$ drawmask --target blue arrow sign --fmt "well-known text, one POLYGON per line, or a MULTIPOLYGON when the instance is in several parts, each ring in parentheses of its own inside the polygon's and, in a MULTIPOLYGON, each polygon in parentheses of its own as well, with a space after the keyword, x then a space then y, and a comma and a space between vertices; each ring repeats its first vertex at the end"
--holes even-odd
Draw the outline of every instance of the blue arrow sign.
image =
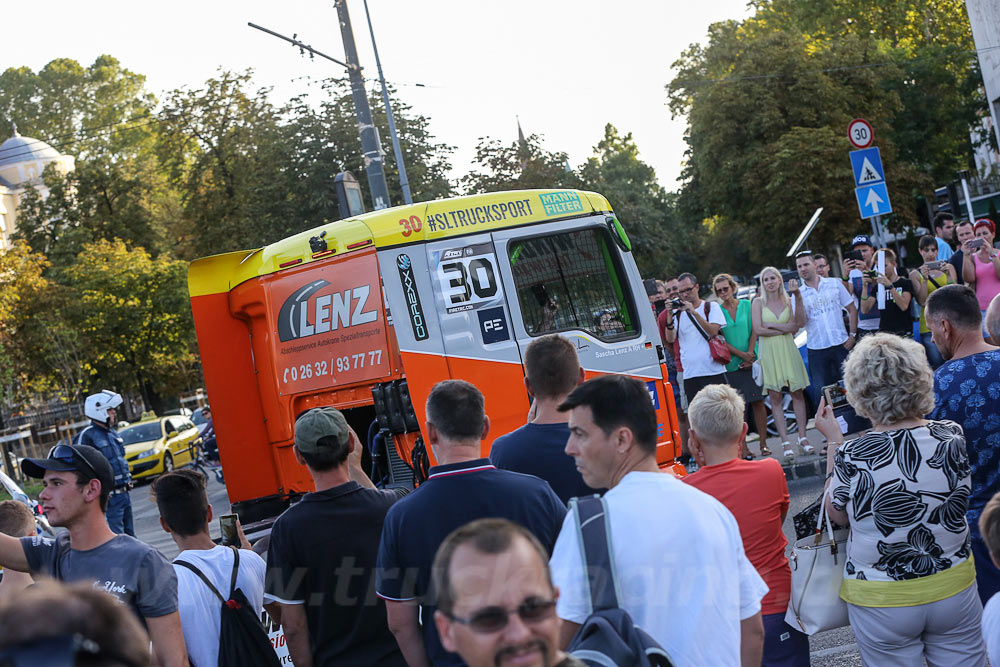
POLYGON ((892 212, 891 204, 887 190, 887 185, 883 182, 856 188, 855 192, 861 218, 868 218, 880 215, 885 215, 892 212))
POLYGON ((858 187, 884 182, 885 177, 879 149, 875 147, 853 151, 849 153, 856 184, 858 187))

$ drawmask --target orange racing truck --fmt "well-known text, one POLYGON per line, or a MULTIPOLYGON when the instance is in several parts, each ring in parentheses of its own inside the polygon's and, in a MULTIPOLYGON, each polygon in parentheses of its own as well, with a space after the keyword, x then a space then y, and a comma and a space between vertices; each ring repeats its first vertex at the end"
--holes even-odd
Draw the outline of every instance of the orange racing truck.
POLYGON ((434 383, 451 378, 467 379, 482 391, 492 426, 482 454, 487 457, 493 438, 522 426, 531 405, 523 383, 522 353, 534 337, 556 332, 573 342, 587 377, 620 372, 646 381, 658 420, 658 462, 682 474, 677 416, 655 321, 627 237, 604 196, 576 190, 530 190, 457 197, 381 210, 330 223, 261 248, 201 258, 189 266, 189 289, 197 337, 229 498, 245 526, 263 529, 297 496, 312 490, 311 476, 292 454, 294 422, 299 414, 314 407, 333 406, 341 410, 366 447, 362 461, 378 485, 406 485, 420 482, 434 458, 421 433, 426 399, 434 383))

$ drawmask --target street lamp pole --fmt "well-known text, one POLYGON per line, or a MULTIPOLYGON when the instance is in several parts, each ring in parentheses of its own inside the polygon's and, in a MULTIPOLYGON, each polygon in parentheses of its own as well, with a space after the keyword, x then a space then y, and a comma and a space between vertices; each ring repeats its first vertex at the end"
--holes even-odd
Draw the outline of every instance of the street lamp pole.
POLYGON ((398 170, 403 198, 405 204, 413 204, 408 179, 397 133, 391 106, 377 48, 367 1, 363 0, 378 72, 381 84, 382 92, 395 159, 398 170))
POLYGON ((345 0, 335 0, 346 57, 353 99, 355 104, 359 130, 366 171, 373 202, 373 208, 377 210, 389 207, 388 189, 383 168, 382 152, 378 142, 377 130, 373 122, 367 98, 348 11, 345 0))

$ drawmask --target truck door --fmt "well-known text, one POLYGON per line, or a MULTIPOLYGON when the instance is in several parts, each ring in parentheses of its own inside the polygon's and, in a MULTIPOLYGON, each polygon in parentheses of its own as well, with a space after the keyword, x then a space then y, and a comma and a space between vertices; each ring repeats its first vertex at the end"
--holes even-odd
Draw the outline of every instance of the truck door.
POLYGON ((487 442, 524 424, 529 404, 523 381, 523 369, 518 344, 511 330, 509 298, 498 270, 499 261, 489 232, 432 242, 426 245, 427 260, 445 357, 451 377, 466 380, 474 384, 485 394, 487 412, 493 425, 487 442))
POLYGON ((630 253, 624 252, 617 246, 603 216, 498 231, 492 234, 501 277, 511 312, 511 328, 520 352, 537 336, 554 333, 565 336, 576 346, 580 362, 588 377, 606 373, 627 374, 646 382, 658 417, 658 438, 662 450, 658 458, 664 461, 674 458, 676 414, 671 393, 665 389, 658 348, 661 342, 653 313, 647 302, 639 273, 630 253))

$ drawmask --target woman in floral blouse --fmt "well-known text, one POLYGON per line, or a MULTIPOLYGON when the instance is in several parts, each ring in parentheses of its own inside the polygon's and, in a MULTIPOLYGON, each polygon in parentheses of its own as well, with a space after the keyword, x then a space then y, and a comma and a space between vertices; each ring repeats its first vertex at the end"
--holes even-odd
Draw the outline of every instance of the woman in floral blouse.
POLYGON ((841 430, 825 400, 820 403, 816 425, 829 441, 827 509, 833 522, 851 525, 841 596, 848 603, 849 617, 865 665, 912 665, 983 666, 987 663, 980 629, 982 608, 975 585, 975 569, 970 558, 969 531, 965 516, 972 483, 963 430, 956 422, 923 419, 934 407, 932 372, 920 343, 883 333, 861 339, 843 366, 848 400, 858 413, 872 420, 874 427, 870 433, 842 444, 841 430))

